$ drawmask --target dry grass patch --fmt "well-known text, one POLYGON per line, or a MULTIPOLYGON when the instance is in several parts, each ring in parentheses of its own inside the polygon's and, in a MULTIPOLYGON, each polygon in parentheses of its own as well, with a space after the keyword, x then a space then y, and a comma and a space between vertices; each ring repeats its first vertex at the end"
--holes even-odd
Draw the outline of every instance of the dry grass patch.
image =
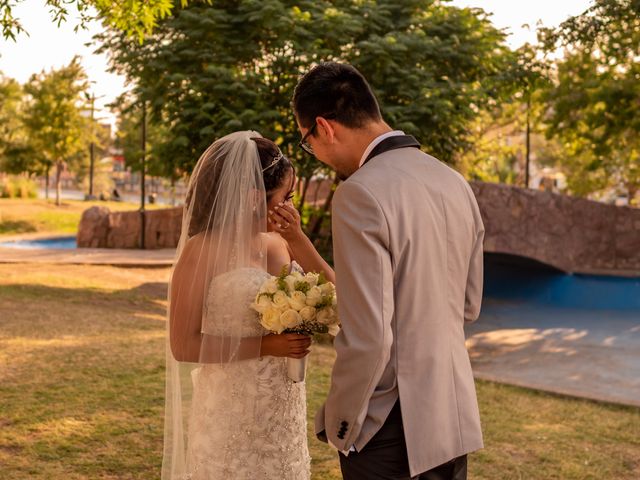
MULTIPOLYGON (((53 200, 33 199, 0 199, 0 235, 17 235, 25 233, 75 234, 83 211, 93 206, 104 206, 114 211, 136 210, 140 207, 136 204, 121 202, 84 201, 72 200, 64 200, 60 206, 56 206, 53 200)), ((147 205, 147 209, 167 208, 158 204, 147 205)))
MULTIPOLYGON (((157 479, 161 465, 164 393, 164 347, 167 269, 145 269, 92 266, 26 265, 0 265, 0 479, 157 479)), ((477 382, 486 448, 470 457, 469 479, 640 479, 640 410, 566 398, 488 382, 477 382)), ((334 353, 329 345, 315 345, 313 350, 307 384, 308 396, 309 437, 314 480, 337 480, 341 478, 335 453, 313 437, 313 416, 327 392, 334 353)))

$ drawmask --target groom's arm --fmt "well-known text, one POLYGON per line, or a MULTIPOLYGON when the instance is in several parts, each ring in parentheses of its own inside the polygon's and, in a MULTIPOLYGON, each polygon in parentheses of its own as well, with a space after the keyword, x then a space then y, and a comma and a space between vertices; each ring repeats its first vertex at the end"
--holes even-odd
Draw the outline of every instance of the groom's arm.
POLYGON ((484 260, 483 249, 483 245, 485 230, 479 209, 471 188, 467 184, 467 190, 475 227, 474 232, 473 244, 470 259, 465 292, 465 299, 464 316, 465 322, 472 322, 478 319, 481 307, 483 291, 483 280, 484 276, 483 269, 484 260))
POLYGON ((345 183, 336 191, 332 216, 334 253, 337 282, 338 307, 342 328, 334 341, 337 357, 333 369, 331 386, 326 405, 324 418, 326 434, 331 443, 340 450, 349 450, 358 436, 368 409, 369 400, 382 375, 389 360, 392 343, 391 321, 394 313, 392 264, 389 249, 389 228, 384 214, 377 200, 366 187, 352 180, 345 183))

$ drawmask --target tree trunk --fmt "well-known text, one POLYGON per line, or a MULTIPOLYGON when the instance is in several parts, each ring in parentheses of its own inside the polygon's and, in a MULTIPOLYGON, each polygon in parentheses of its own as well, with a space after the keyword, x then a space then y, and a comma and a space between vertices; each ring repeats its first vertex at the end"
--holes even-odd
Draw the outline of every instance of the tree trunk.
POLYGON ((636 206, 636 197, 640 189, 640 185, 634 183, 628 182, 627 185, 628 198, 628 202, 630 206, 636 206))
POLYGON ((531 105, 530 92, 527 93, 526 116, 526 129, 525 162, 525 174, 524 187, 529 188, 530 162, 530 113, 531 105))
POLYGON ((47 164, 46 170, 45 189, 45 199, 48 200, 49 198, 49 193, 50 173, 50 164, 47 164))
POLYGON ((174 176, 172 176, 171 179, 171 204, 174 208, 176 204, 176 180, 174 176))
POLYGON ((303 208, 304 204, 305 203, 309 185, 311 180, 311 176, 306 176, 308 177, 304 177, 303 184, 303 189, 301 195, 300 202, 298 208, 299 213, 302 213, 303 208))
POLYGON ((63 162, 57 160, 56 165, 56 178, 55 182, 56 188, 56 206, 60 206, 61 202, 60 203, 61 189, 61 175, 63 166, 63 162))
POLYGON ((310 238, 315 239, 320 232, 322 225, 324 219, 331 206, 331 205, 335 190, 340 181, 336 174, 334 175, 334 179, 328 195, 323 206, 322 212, 316 219, 312 229, 310 233, 310 238))

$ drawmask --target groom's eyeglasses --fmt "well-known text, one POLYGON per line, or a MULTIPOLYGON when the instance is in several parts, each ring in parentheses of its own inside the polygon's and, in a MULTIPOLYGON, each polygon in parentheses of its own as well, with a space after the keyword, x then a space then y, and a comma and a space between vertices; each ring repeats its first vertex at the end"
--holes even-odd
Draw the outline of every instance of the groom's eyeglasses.
POLYGON ((317 121, 314 121, 313 125, 312 126, 302 138, 300 142, 299 143, 299 147, 303 149, 304 151, 310 155, 314 155, 313 147, 308 143, 307 138, 311 135, 312 135, 317 126, 317 121))
MULTIPOLYGON (((313 134, 317 126, 317 119, 311 127, 303 137, 299 143, 299 147, 303 149, 307 154, 314 155, 313 147, 309 144, 307 140, 309 136, 313 134)), ((335 119, 335 114, 329 114, 320 116, 326 119, 335 119)))

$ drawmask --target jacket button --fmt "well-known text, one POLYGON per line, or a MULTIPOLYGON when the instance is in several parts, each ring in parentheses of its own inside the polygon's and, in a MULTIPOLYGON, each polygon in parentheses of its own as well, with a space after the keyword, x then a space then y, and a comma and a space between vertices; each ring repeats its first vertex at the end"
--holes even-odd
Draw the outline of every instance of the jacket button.
POLYGON ((342 427, 346 427, 348 426, 348 422, 346 421, 342 421, 341 424, 342 427))

